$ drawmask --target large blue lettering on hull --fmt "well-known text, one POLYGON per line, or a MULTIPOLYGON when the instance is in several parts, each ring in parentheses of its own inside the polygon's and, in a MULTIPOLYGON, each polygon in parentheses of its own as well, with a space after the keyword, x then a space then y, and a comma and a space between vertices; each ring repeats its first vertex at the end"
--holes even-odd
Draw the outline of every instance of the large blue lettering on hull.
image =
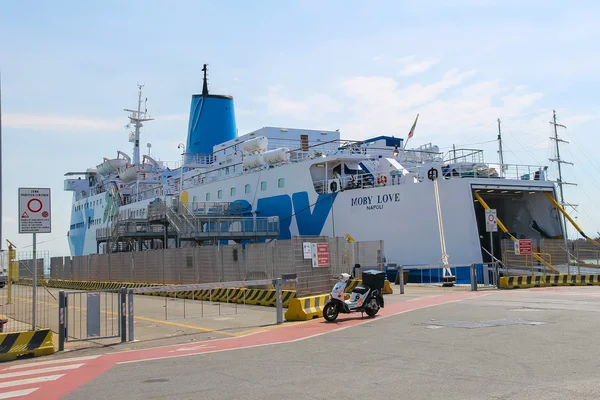
POLYGON ((296 220, 298 229, 300 235, 306 235, 310 236, 319 235, 321 232, 337 195, 337 193, 329 194, 319 194, 312 213, 311 214, 308 194, 305 192, 299 192, 292 195, 296 220))
POLYGON ((257 216, 262 217, 275 216, 279 217, 280 225, 280 234, 279 239, 286 240, 291 239, 291 231, 290 231, 292 211, 292 203, 289 195, 281 195, 277 196, 262 198, 258 200, 256 210, 257 216))
MULTIPOLYGON (((295 215, 299 234, 310 236, 320 234, 334 202, 337 194, 320 194, 314 204, 310 204, 307 192, 297 192, 292 195, 291 200, 289 195, 284 195, 262 198, 258 200, 256 210, 256 215, 261 217, 274 216, 279 217, 280 223, 280 240, 286 240, 291 238, 291 233, 290 228, 292 219, 295 215), (311 207, 313 207, 313 211, 311 213, 311 207)), ((240 201, 245 208, 250 205, 244 201, 240 201)))

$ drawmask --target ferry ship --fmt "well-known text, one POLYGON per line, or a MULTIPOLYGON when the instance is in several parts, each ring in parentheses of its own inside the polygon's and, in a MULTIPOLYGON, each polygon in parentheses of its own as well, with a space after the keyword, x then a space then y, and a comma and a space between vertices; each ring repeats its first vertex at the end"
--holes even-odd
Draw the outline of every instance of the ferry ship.
MULTIPOLYGON (((558 211, 546 194, 556 197, 555 185, 546 175, 547 167, 485 162, 482 150, 456 149, 445 155, 432 143, 408 149, 404 139, 392 136, 376 136, 363 140, 343 139, 339 131, 266 127, 238 136, 232 96, 209 94, 205 66, 202 93, 192 95, 187 137, 180 164, 173 169, 149 155, 140 155, 140 139, 142 123, 153 119, 142 106, 142 86, 139 86, 137 110, 127 110, 133 128, 129 140, 133 145, 133 158, 122 151, 116 151, 116 158, 105 157, 99 164, 84 171, 67 173, 64 189, 73 192, 68 239, 72 257, 123 250, 137 251, 156 247, 156 240, 143 237, 131 248, 113 248, 108 240, 101 240, 100 236, 109 237, 118 222, 130 219, 140 221, 148 220, 152 206, 158 203, 182 207, 190 215, 205 212, 208 203, 237 205, 243 217, 277 221, 277 234, 264 240, 285 240, 297 235, 345 236, 357 241, 384 240, 386 262, 407 265, 467 265, 484 261, 492 239, 495 257, 500 258, 500 240, 507 237, 537 239, 562 237, 564 228, 558 211), (486 231, 486 208, 494 208, 502 229, 490 236, 486 231)), ((182 245, 176 238, 166 237, 167 248, 182 245)), ((197 236, 191 245, 203 244, 202 237, 197 236)), ((226 230, 238 230, 230 224, 226 230)))

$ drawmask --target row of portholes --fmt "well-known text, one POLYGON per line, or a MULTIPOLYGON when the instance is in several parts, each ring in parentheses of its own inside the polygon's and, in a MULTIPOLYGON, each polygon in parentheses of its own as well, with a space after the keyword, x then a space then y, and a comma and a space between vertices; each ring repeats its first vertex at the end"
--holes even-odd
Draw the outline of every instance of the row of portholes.
MULTIPOLYGON (((278 178, 278 188, 284 188, 285 184, 285 178, 278 178)), ((267 191, 267 181, 262 181, 260 185, 261 191, 267 191)), ((245 194, 251 194, 251 185, 246 183, 244 190, 245 194)), ((236 194, 236 188, 232 187, 230 190, 230 196, 235 198, 236 194)), ((218 189, 217 195, 217 199, 223 199, 223 191, 218 189)), ((206 201, 211 201, 211 193, 206 193, 206 201)), ((197 196, 193 196, 192 202, 197 202, 197 196)))
POLYGON ((87 208, 85 209, 96 207, 94 206, 99 205, 102 203, 102 199, 98 199, 90 202, 86 202, 83 204, 79 204, 81 205, 74 206, 74 211, 79 211, 83 209, 83 208, 87 208))

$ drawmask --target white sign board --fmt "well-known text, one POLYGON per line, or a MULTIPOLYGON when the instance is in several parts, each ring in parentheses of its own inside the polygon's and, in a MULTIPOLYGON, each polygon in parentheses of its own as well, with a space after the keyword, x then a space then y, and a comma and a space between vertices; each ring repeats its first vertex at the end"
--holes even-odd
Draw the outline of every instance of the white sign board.
POLYGON ((19 233, 51 233, 51 193, 49 188, 19 188, 19 233))
POLYGON ((486 227, 486 232, 497 232, 497 219, 496 210, 494 209, 486 209, 485 211, 486 227))
POLYGON ((312 257, 312 247, 310 242, 303 242, 303 258, 306 259, 311 259, 312 257))

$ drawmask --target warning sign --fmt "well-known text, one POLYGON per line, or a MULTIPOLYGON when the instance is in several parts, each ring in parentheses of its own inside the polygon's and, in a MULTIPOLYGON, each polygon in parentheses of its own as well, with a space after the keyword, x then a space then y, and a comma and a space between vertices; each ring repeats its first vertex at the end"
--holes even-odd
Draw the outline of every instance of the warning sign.
POLYGON ((518 255, 528 255, 532 254, 532 243, 531 239, 519 239, 521 240, 517 240, 514 242, 514 246, 515 254, 518 255))
POLYGON ((486 231, 489 232, 497 232, 497 214, 495 209, 486 209, 485 211, 486 225, 486 231))
POLYGON ((19 233, 51 233, 51 193, 49 188, 19 188, 19 233))
POLYGON ((313 267, 329 267, 329 252, 327 243, 311 243, 312 249, 312 261, 313 267))

